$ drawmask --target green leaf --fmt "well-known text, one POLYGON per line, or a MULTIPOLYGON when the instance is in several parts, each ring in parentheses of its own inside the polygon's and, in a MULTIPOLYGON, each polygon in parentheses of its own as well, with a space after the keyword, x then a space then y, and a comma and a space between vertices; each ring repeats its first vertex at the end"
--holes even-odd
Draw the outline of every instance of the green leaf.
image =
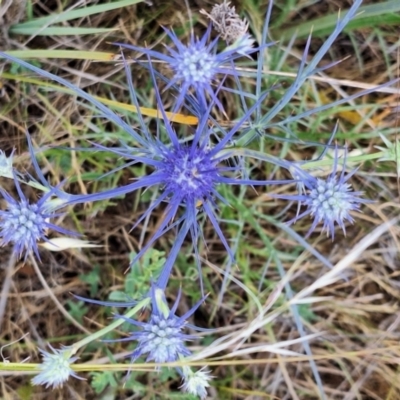
MULTIPOLYGON (((139 299, 147 293, 149 289, 149 282, 158 277, 165 263, 165 253, 154 249, 149 249, 138 262, 133 265, 129 270, 128 274, 126 274, 124 285, 124 291, 115 291, 109 294, 109 300, 114 301, 120 301, 125 302, 129 299, 139 299)), ((131 252, 130 257, 130 261, 134 258, 136 254, 131 252)))
POLYGON ((81 274, 79 277, 81 281, 89 284, 90 286, 90 296, 93 298, 98 291, 98 287, 100 280, 100 266, 96 265, 93 270, 86 274, 81 274))
POLYGON ((88 307, 84 306, 85 303, 82 301, 76 302, 68 300, 67 303, 71 316, 75 318, 78 322, 82 323, 83 317, 87 314, 89 310, 88 307))
MULTIPOLYGON (((352 30, 367 27, 371 27, 381 25, 386 26, 384 25, 400 24, 400 15, 394 13, 400 12, 400 0, 391 0, 377 4, 373 4, 362 6, 354 19, 350 21, 344 30, 344 32, 348 32, 352 30)), ((338 20, 339 14, 333 14, 311 20, 284 30, 272 30, 272 37, 289 38, 294 35, 298 38, 305 38, 312 32, 313 37, 321 37, 327 35, 332 32, 338 20)), ((348 11, 340 12, 340 17, 346 15, 348 11)))
POLYGON ((105 372, 94 372, 90 374, 92 376, 91 385, 97 394, 98 394, 104 391, 108 385, 115 388, 119 385, 118 384, 116 380, 113 372, 107 371, 103 371, 105 372))
MULTIPOLYGON (((104 52, 96 51, 87 51, 65 50, 48 50, 41 49, 37 50, 15 50, 4 52, 17 58, 24 59, 39 58, 43 59, 54 58, 61 58, 90 60, 103 61, 109 61, 114 59, 115 53, 104 52)), ((2 58, 0 55, 0 59, 2 58)))
POLYGON ((79 9, 68 10, 58 14, 53 14, 49 16, 37 18, 33 20, 22 23, 17 24, 12 26, 11 30, 22 27, 30 27, 39 28, 53 24, 58 23, 64 22, 79 18, 83 18, 92 15, 100 13, 105 13, 109 11, 133 5, 141 2, 144 0, 124 0, 120 1, 111 2, 106 4, 95 5, 87 7, 77 8, 79 9))
POLYGON ((114 28, 99 28, 65 27, 50 27, 44 28, 40 27, 20 27, 16 26, 11 28, 10 29, 10 33, 15 34, 25 35, 46 36, 57 36, 78 35, 82 35, 97 34, 110 32, 117 30, 114 28))

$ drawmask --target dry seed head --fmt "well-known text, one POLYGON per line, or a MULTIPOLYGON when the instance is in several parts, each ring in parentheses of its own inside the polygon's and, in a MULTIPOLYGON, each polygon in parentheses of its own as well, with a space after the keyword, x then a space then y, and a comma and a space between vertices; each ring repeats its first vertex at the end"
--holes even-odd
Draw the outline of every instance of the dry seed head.
POLYGON ((212 21, 214 29, 220 34, 222 39, 226 41, 229 45, 239 39, 247 33, 248 27, 248 22, 244 19, 242 20, 236 12, 234 6, 230 7, 230 3, 225 0, 222 4, 216 5, 213 7, 210 14, 203 10, 199 11, 208 17, 212 21))

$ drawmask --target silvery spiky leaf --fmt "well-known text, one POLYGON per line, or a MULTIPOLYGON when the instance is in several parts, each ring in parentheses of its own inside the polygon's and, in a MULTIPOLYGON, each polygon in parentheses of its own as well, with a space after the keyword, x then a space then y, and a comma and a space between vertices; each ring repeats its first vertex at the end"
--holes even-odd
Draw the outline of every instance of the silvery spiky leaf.
POLYGON ((46 388, 51 387, 54 389, 61 386, 68 380, 70 376, 83 380, 84 378, 79 377, 71 368, 71 364, 76 361, 79 357, 70 357, 68 348, 66 347, 62 349, 55 349, 50 345, 48 346, 52 349, 52 353, 39 349, 42 355, 43 359, 42 363, 38 367, 41 372, 32 379, 31 381, 33 385, 45 385, 46 388))

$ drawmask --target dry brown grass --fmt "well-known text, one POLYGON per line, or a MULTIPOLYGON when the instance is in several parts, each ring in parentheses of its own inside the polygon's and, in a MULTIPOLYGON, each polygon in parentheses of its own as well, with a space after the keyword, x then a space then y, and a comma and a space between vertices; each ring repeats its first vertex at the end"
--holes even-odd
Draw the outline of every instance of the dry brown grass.
MULTIPOLYGON (((353 186, 366 191, 372 200, 382 192, 386 201, 368 205, 355 226, 349 227, 346 238, 338 232, 335 242, 314 234, 309 242, 311 246, 330 260, 346 279, 326 281, 331 273, 306 251, 300 250, 297 242, 265 220, 260 223, 261 232, 272 239, 280 252, 290 254, 283 264, 298 298, 320 297, 325 298, 304 308, 303 321, 307 334, 320 333, 319 337, 310 343, 327 398, 334 400, 400 400, 399 365, 400 361, 399 256, 400 230, 397 222, 389 227, 383 225, 398 215, 399 190, 395 168, 382 170, 372 163, 365 163, 353 186), (316 282, 321 283, 312 294, 306 291, 316 282), (382 231, 378 237, 368 236, 380 227, 382 231), (366 237, 369 241, 365 248, 360 247, 366 237)), ((140 246, 146 238, 129 232, 132 223, 147 205, 140 204, 138 196, 128 196, 113 205, 76 209, 73 215, 60 220, 63 226, 83 231, 88 239, 105 246, 91 250, 56 253, 43 252, 41 270, 53 293, 65 308, 73 300, 69 292, 90 297, 89 285, 78 277, 92 271, 95 266, 101 266, 95 298, 105 299, 112 290, 122 289, 128 253, 140 246)), ((0 148, 8 153, 16 146, 18 168, 31 170, 25 143, 26 126, 38 145, 76 145, 87 128, 88 112, 69 96, 54 92, 44 94, 32 85, 0 79, 0 148)), ((270 319, 253 332, 250 325, 257 317, 257 308, 243 289, 232 283, 228 287, 222 304, 216 308, 222 275, 211 266, 223 260, 224 256, 213 228, 204 226, 208 250, 202 249, 210 264, 203 273, 211 299, 196 315, 196 323, 202 326, 214 326, 221 337, 227 331, 248 332, 247 340, 243 348, 295 339, 300 337, 285 299, 271 296, 282 281, 273 261, 266 272, 264 285, 258 296, 270 319), (274 317, 274 307, 284 310, 274 317)), ((266 352, 239 354, 231 360, 220 360, 213 368, 216 383, 209 393, 213 399, 286 399, 297 400, 319 399, 307 356, 287 356, 266 352)), ((1 345, 17 340, 29 331, 29 336, 3 351, 14 362, 30 357, 38 361, 37 346, 44 347, 49 338, 56 338, 56 345, 74 342, 83 334, 78 328, 67 322, 40 282, 31 263, 16 263, 4 321, 0 333, 1 345)), ((64 48, 90 50, 111 50, 110 42, 118 40, 138 44, 162 40, 160 25, 180 26, 188 20, 181 0, 160 2, 151 7, 144 4, 90 18, 90 26, 119 27, 119 31, 108 36, 60 38, 7 38, 1 48, 64 48)), ((380 84, 397 75, 400 67, 397 54, 389 54, 390 68, 383 58, 381 43, 370 38, 371 29, 356 31, 355 37, 362 48, 362 71, 354 56, 327 72, 319 89, 326 89, 331 99, 353 91, 342 79, 350 81, 358 88, 365 84, 380 84)), ((113 63, 107 64, 69 60, 53 60, 42 64, 44 68, 62 76, 94 94, 127 102, 121 65, 113 63)), ((63 389, 50 392, 29 386, 28 376, 0 372, 0 398, 5 399, 100 399, 88 381, 71 380, 63 389)), ((245 224, 242 235, 245 245, 241 252, 246 269, 233 271, 234 276, 255 292, 265 265, 265 243, 251 224, 245 224)), ((390 111, 400 103, 394 91, 360 99, 357 104, 381 102, 381 109, 366 119, 359 132, 384 128, 397 130, 396 114, 390 111)), ((81 192, 88 190, 80 176, 86 171, 98 167, 74 155, 70 170, 63 170, 58 163, 47 162, 43 167, 53 184, 68 176, 78 176, 77 182, 67 188, 81 192)), ((112 399, 141 398, 145 399, 172 398, 167 389, 177 389, 179 379, 160 384, 156 374, 146 374, 137 379, 149 388, 145 397, 129 397, 121 387, 108 391, 112 399)), ((109 316, 98 307, 90 306, 79 323, 92 332, 109 322, 109 316)), ((307 7, 290 22, 310 18, 349 5, 350 1, 325 1, 323 5, 307 7)), ((182 282, 187 286, 180 311, 185 312, 193 300, 190 296, 193 284, 179 269, 175 274, 175 288, 182 282)), ((248 207, 258 203, 257 212, 268 214, 272 209, 268 197, 249 191, 248 207)), ((80 361, 106 363, 103 345, 90 347, 80 361)), ((140 93, 147 94, 149 103, 153 101, 144 72, 134 66, 134 80, 140 93)), ((332 50, 332 59, 348 55, 352 45, 347 35, 343 35, 332 50)), ((351 145, 370 152, 381 140, 364 135, 351 141, 351 145)), ((54 12, 61 5, 56 1, 34 3, 35 13, 54 12)), ((5 278, 10 248, 1 248, 0 281, 5 278)), ((382 32, 389 46, 399 41, 398 31, 388 29, 382 32)), ((288 155, 294 159, 303 159, 306 151, 292 148, 288 155)), ((148 222, 147 235, 156 229, 161 213, 148 222)), ((208 1, 192 1, 193 11, 210 5, 208 1)), ((161 249, 168 249, 173 238, 169 237, 156 244, 161 249)), ((120 176, 119 185, 127 183, 131 176, 128 171, 120 176)), ((201 353, 209 350, 206 345, 193 344, 193 349, 201 353)), ((236 343, 224 348, 223 354, 234 354, 236 343)), ((13 191, 9 180, 1 179, 3 189, 13 191)), ((302 353, 302 344, 293 344, 289 350, 302 353)), ((303 47, 300 41, 293 51, 293 60, 303 47)), ((308 227, 297 224, 295 232, 306 233, 308 227)), ((116 359, 120 359, 126 348, 120 346, 116 359)), ((237 2, 238 9, 248 8, 244 2, 237 2)), ((342 118, 342 127, 353 123, 342 118)), ((228 117, 235 117, 235 110, 228 110, 228 117)), ((293 206, 287 214, 288 218, 296 211, 293 206)), ((274 203, 277 211, 286 205, 274 203)), ((172 101, 165 97, 166 106, 172 101)))

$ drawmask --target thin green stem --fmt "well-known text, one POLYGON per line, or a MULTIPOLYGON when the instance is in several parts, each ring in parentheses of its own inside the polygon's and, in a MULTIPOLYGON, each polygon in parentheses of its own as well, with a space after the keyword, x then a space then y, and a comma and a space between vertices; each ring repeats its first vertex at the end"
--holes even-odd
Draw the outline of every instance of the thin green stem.
MULTIPOLYGON (((233 148, 224 150, 219 153, 219 157, 229 157, 236 156, 249 157, 280 166, 287 169, 290 165, 289 162, 270 155, 256 150, 252 150, 244 148, 233 148)), ((356 156, 352 156, 346 157, 346 162, 351 163, 361 163, 366 161, 378 159, 384 157, 386 153, 382 151, 369 154, 364 154, 356 156)), ((313 160, 301 164, 301 169, 313 169, 315 168, 334 165, 335 161, 332 157, 332 159, 317 160, 313 160)))
POLYGON ((96 332, 91 334, 85 338, 77 342, 70 347, 70 354, 73 355, 81 348, 85 346, 95 340, 96 340, 117 328, 125 322, 126 322, 126 318, 130 318, 134 315, 141 309, 145 307, 149 304, 151 299, 149 297, 142 300, 134 307, 127 312, 124 316, 124 318, 118 318, 112 323, 106 327, 96 332))

